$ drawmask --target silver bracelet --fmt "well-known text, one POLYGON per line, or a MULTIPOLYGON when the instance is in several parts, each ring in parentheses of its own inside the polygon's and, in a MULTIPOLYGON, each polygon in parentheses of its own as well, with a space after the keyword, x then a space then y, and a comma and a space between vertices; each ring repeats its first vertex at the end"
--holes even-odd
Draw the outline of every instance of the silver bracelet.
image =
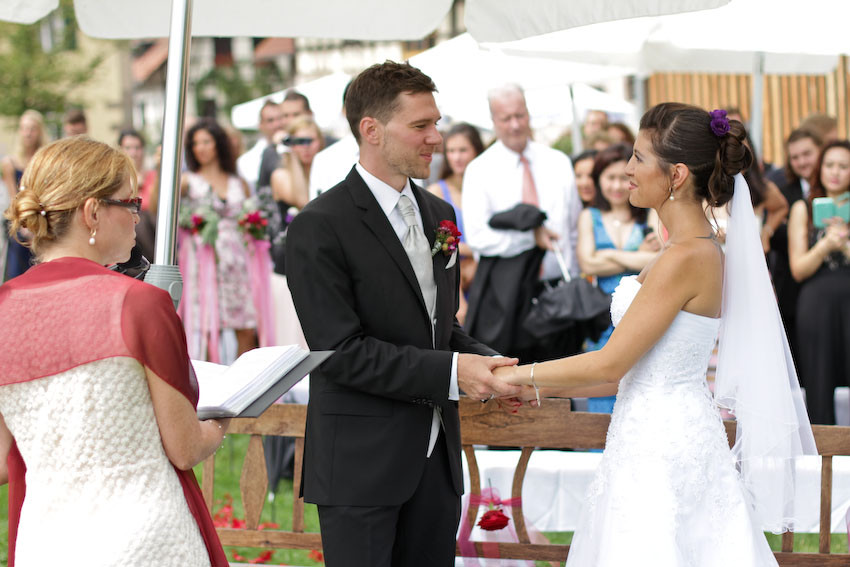
POLYGON ((540 393, 538 386, 535 381, 534 372, 535 367, 537 363, 533 362, 531 366, 530 375, 531 385, 535 388, 536 400, 539 408, 541 404, 540 393))

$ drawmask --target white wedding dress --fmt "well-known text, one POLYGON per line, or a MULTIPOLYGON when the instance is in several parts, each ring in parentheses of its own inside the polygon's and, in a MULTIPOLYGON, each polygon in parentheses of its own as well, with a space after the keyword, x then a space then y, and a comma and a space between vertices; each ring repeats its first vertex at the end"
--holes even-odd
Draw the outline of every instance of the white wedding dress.
MULTIPOLYGON (((681 311, 664 335, 621 380, 603 455, 569 551, 567 567, 715 567, 757 567, 778 565, 762 532, 754 525, 718 410, 705 379, 708 362, 718 334, 720 320, 681 311)), ((616 327, 641 286, 633 275, 623 279, 612 296, 611 318, 616 327)))

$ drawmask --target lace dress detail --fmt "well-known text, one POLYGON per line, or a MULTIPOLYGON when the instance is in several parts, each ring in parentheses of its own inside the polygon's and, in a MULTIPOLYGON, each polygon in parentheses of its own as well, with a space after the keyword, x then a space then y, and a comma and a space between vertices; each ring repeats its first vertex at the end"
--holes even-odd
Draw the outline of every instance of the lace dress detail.
POLYGON ((16 565, 22 567, 49 565, 78 565, 135 567, 175 565, 197 567, 210 565, 209 556, 197 524, 188 507, 179 480, 162 447, 143 367, 134 358, 114 357, 86 364, 49 377, 5 386, 0 397, 0 412, 11 430, 28 467, 26 496, 22 509, 17 542, 16 565))
MULTIPOLYGON (((664 335, 621 380, 608 433, 603 458, 588 492, 588 499, 570 548, 568 567, 619 567, 625 565, 652 565, 656 567, 757 567, 778 565, 761 531, 754 526, 718 410, 704 378, 721 321, 681 311, 664 335)), ((641 286, 635 276, 624 277, 612 296, 611 315, 615 326, 619 323, 641 286)))

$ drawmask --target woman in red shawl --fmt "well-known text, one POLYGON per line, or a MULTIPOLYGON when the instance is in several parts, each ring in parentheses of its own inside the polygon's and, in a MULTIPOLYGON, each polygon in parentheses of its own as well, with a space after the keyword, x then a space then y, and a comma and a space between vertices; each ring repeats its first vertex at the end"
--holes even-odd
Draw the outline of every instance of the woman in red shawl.
POLYGON ((199 421, 196 416, 197 388, 187 354, 185 336, 167 293, 104 267, 129 259, 140 207, 133 164, 123 152, 87 138, 69 138, 44 146, 32 159, 22 179, 22 186, 7 213, 12 234, 26 228, 32 235, 29 245, 41 263, 0 288, 0 342, 16 346, 0 351, 0 482, 10 482, 10 566, 61 565, 228 565, 191 468, 217 449, 229 424, 225 421, 199 421))

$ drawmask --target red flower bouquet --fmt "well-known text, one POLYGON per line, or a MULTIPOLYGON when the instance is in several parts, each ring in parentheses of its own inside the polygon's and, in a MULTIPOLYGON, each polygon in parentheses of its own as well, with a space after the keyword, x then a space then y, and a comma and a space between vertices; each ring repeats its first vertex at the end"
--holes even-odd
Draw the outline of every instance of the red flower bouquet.
POLYGON ((462 234, 458 229, 454 222, 449 220, 445 220, 440 222, 435 231, 436 237, 431 252, 432 257, 442 250, 443 254, 448 256, 454 253, 457 249, 462 234))

